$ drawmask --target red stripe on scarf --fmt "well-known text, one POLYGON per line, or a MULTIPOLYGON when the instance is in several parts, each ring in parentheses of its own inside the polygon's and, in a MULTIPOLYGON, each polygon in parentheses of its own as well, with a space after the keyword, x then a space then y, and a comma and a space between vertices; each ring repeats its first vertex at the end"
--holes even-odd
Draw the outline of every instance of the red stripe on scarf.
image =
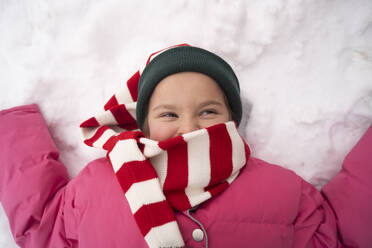
POLYGON ((231 175, 233 169, 232 150, 232 143, 228 132, 226 128, 225 124, 221 124, 213 126, 207 130, 209 134, 210 144, 210 151, 211 173, 211 179, 208 186, 215 185, 227 178, 231 175))
POLYGON ((117 100, 115 95, 113 95, 108 102, 104 105, 104 109, 105 111, 109 109, 114 107, 115 106, 119 105, 118 101, 117 100))
POLYGON ((229 187, 230 184, 226 181, 216 186, 208 187, 205 188, 205 190, 210 192, 211 196, 212 197, 213 197, 225 190, 225 189, 229 187))
POLYGON ((89 146, 93 146, 93 143, 99 139, 105 131, 109 129, 107 126, 103 126, 99 128, 91 138, 84 140, 84 143, 88 145, 89 146))
POLYGON ((184 141, 182 136, 179 136, 172 139, 163 142, 159 142, 159 147, 165 150, 167 149, 168 158, 167 175, 164 182, 163 191, 167 198, 170 202, 172 206, 178 209, 184 209, 190 206, 188 198, 184 190, 188 184, 188 158, 187 143, 184 141))
POLYGON ((127 82, 127 86, 131 95, 133 102, 136 102, 138 97, 138 83, 140 78, 140 74, 138 70, 127 82))
POLYGON ((169 150, 168 149, 176 146, 179 145, 185 144, 184 138, 180 136, 176 136, 178 137, 171 138, 167 140, 163 141, 159 141, 158 145, 161 149, 165 150, 169 150))
POLYGON ((169 206, 166 201, 161 201, 163 202, 159 202, 142 206, 134 215, 134 217, 141 232, 143 236, 147 236, 146 235, 151 229, 151 228, 162 225, 175 220, 174 212, 172 210, 169 206))
MULTIPOLYGON (((128 139, 136 139, 138 143, 138 139, 144 136, 142 132, 138 131, 125 131, 127 132, 123 132, 118 135, 110 137, 102 147, 103 149, 108 151, 107 153, 107 157, 109 158, 108 156, 109 154, 115 146, 118 141, 128 139)), ((139 147, 143 153, 143 150, 144 149, 140 148, 144 146, 141 143, 139 147)))
MULTIPOLYGON (((138 143, 138 139, 144 136, 142 132, 138 131, 125 131, 127 132, 123 132, 118 135, 110 137, 103 146, 102 148, 108 151, 107 156, 110 153, 118 141, 128 139, 136 139, 138 143)), ((143 145, 141 143, 140 145, 140 150, 143 145)), ((141 151, 143 152, 142 149, 141 151)))
POLYGON ((127 110, 124 104, 121 104, 110 109, 110 113, 111 112, 121 128, 127 129, 130 130, 137 129, 138 127, 136 121, 127 110))
POLYGON ((144 135, 141 131, 127 131, 125 132, 120 133, 117 137, 119 137, 117 138, 121 140, 130 139, 136 139, 138 144, 138 139, 145 136, 144 135))
POLYGON ((100 126, 100 125, 96 119, 95 117, 91 117, 91 118, 83 122, 80 126, 81 128, 86 127, 96 127, 100 126))
POLYGON ((176 209, 180 211, 184 211, 191 208, 192 207, 188 198, 185 192, 185 190, 180 190, 178 191, 172 191, 164 192, 165 195, 171 206, 176 209))
MULTIPOLYGON (((251 154, 251 153, 250 149, 247 143, 246 143, 244 139, 242 139, 244 144, 245 152, 247 160, 249 158, 251 154)), ((245 162, 247 163, 248 161, 245 162)))
POLYGON ((109 154, 115 145, 119 140, 117 136, 113 136, 109 138, 105 143, 102 148, 103 148, 103 149, 108 151, 106 155, 107 155, 107 158, 109 158, 109 154))
POLYGON ((157 175, 155 170, 151 164, 148 160, 143 160, 145 161, 134 161, 126 163, 123 165, 121 167, 116 173, 117 178, 119 182, 124 193, 126 193, 131 186, 133 184, 139 182, 145 181, 150 179, 157 178, 157 175))

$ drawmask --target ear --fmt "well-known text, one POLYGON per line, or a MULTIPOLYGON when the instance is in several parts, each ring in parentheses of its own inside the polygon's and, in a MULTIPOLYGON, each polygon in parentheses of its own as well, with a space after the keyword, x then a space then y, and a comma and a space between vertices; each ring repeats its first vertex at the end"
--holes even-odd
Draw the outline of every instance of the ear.
POLYGON ((146 138, 150 137, 150 132, 148 122, 148 120, 147 113, 143 123, 142 127, 139 127, 144 134, 146 138))

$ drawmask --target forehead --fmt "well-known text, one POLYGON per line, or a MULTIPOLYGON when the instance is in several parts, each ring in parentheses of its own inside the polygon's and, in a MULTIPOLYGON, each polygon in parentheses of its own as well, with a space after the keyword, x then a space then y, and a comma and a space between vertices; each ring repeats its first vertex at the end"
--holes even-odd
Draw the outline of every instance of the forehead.
POLYGON ((180 98, 196 98, 194 99, 202 98, 214 98, 218 99, 224 96, 223 92, 215 80, 208 76, 204 74, 196 72, 180 72, 169 76, 160 81, 153 92, 153 93, 149 101, 170 99, 174 98, 176 100, 180 98))

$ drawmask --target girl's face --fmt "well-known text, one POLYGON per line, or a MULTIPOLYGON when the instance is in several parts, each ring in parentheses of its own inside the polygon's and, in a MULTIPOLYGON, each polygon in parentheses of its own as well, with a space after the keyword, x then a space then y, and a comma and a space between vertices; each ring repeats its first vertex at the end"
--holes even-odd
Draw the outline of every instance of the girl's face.
POLYGON ((230 111, 224 94, 216 82, 211 78, 203 74, 195 72, 181 72, 169 76, 163 79, 156 87, 149 101, 148 112, 144 125, 144 133, 151 139, 158 141, 164 140, 193 131, 231 120, 230 111))

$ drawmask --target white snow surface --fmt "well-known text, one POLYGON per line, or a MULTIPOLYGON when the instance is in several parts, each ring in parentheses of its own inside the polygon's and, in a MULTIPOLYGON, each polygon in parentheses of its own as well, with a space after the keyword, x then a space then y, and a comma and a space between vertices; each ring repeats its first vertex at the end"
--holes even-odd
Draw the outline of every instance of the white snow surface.
MULTIPOLYGON (((250 145, 254 156, 293 170, 319 189, 339 171, 345 156, 366 130, 372 121, 372 0, 332 0, 328 1, 314 0, 223 1, 183 0, 178 1, 64 0, 44 0, 22 1, 0 0, 0 110, 23 104, 38 103, 51 133, 60 151, 60 159, 66 166, 71 177, 76 176, 90 160, 106 155, 102 151, 83 145, 78 124, 100 111, 104 104, 137 69, 143 66, 150 53, 174 44, 187 43, 207 49, 220 55, 232 65, 240 81, 245 116, 240 128, 242 134, 250 145)), ((8 222, 4 212, 0 207, 0 248, 17 247, 12 238, 8 222)))

